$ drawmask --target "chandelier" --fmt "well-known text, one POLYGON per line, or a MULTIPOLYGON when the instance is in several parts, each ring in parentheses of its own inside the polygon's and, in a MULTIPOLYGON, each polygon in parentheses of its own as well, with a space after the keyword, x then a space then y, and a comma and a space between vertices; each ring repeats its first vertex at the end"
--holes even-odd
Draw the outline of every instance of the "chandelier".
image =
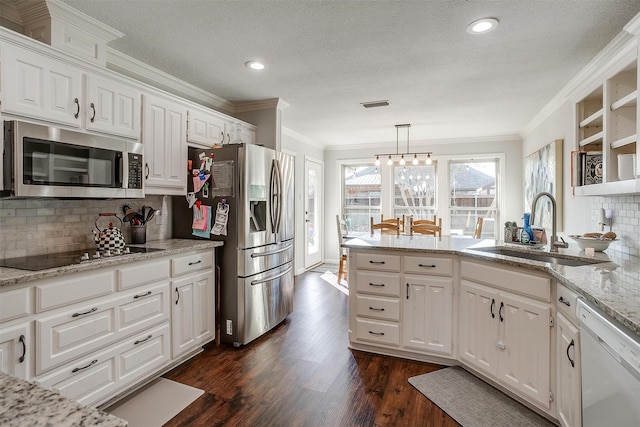
POLYGON ((431 152, 409 152, 409 132, 411 125, 409 124, 396 124, 396 153, 389 153, 375 154, 375 166, 379 166, 381 163, 380 158, 388 157, 386 164, 390 166, 394 164, 394 160, 399 157, 398 162, 399 166, 404 166, 408 160, 414 165, 418 165, 420 161, 418 157, 426 156, 424 163, 428 165, 432 164, 431 152), (407 137, 406 144, 406 152, 402 153, 399 152, 399 132, 401 128, 405 128, 407 137))

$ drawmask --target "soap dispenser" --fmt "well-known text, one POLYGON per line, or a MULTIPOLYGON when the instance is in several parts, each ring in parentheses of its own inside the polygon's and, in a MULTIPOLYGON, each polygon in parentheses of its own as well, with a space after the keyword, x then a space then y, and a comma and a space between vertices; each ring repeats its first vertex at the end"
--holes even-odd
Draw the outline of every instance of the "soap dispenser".
POLYGON ((524 213, 523 217, 523 221, 524 223, 522 232, 521 237, 521 243, 527 243, 532 242, 536 239, 534 239, 533 231, 531 227, 530 220, 531 214, 529 213, 524 213))

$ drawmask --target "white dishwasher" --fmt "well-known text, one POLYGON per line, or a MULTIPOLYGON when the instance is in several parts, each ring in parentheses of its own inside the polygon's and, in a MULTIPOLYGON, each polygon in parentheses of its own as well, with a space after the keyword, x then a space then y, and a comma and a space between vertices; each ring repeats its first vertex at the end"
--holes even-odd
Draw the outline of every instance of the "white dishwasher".
POLYGON ((632 332, 626 332, 580 298, 577 307, 577 313, 580 324, 581 336, 580 343, 582 367, 582 411, 583 427, 600 427, 604 426, 627 427, 640 427, 640 344, 632 332))

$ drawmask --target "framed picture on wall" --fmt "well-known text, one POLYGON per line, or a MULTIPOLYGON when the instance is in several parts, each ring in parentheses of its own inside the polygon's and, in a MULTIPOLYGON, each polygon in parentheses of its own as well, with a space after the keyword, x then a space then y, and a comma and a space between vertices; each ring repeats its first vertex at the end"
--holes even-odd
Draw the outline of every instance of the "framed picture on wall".
MULTIPOLYGON (((553 195, 556 201, 557 231, 563 230, 563 220, 562 167, 563 139, 557 139, 525 158, 524 166, 525 178, 524 183, 525 211, 531 212, 531 203, 536 194, 543 192, 547 192, 553 195)), ((552 202, 546 197, 539 199, 535 216, 535 225, 543 227, 548 230, 551 230, 552 224, 552 202)))

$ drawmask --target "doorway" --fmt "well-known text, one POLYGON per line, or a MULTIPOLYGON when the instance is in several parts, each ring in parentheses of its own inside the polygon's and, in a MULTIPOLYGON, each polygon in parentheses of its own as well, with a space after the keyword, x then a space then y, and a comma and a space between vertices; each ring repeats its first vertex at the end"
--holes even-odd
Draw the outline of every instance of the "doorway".
POLYGON ((308 269, 323 262, 323 246, 322 242, 323 230, 323 217, 322 213, 323 201, 323 184, 324 180, 323 173, 324 167, 323 162, 305 157, 305 243, 305 255, 304 268, 308 269))

